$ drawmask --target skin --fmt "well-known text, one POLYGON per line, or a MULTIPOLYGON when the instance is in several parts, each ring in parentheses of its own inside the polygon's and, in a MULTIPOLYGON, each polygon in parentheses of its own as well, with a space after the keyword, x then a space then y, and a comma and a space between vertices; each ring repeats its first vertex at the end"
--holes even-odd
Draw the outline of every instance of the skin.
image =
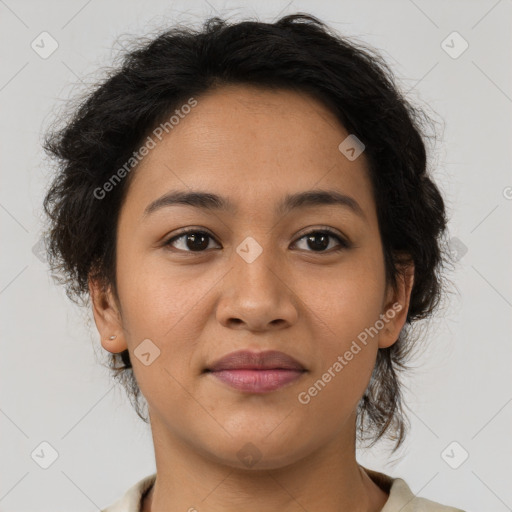
POLYGON ((349 134, 328 109, 308 95, 284 90, 270 91, 247 86, 227 86, 199 97, 197 106, 148 153, 135 172, 120 214, 117 237, 117 296, 90 280, 90 290, 96 324, 106 351, 117 353, 128 348, 138 384, 148 402, 158 477, 143 505, 143 511, 186 511, 192 507, 209 512, 278 510, 284 512, 311 510, 381 511, 388 497, 356 462, 355 427, 357 405, 369 382, 378 349, 394 344, 405 322, 413 280, 413 265, 395 289, 386 284, 383 253, 365 155, 350 162, 337 147, 349 134), (257 395, 235 391, 202 370, 223 355, 241 349, 283 351, 300 361, 308 371, 292 384, 267 394, 257 395), (309 389, 365 329, 372 325, 396 303, 403 307, 307 405, 298 402, 298 394, 309 389), (209 191, 229 198, 239 211, 235 214, 180 205, 167 206, 145 216, 144 209, 163 194, 175 189, 209 191), (285 195, 320 188, 339 191, 358 201, 364 217, 341 205, 308 206, 278 216, 273 210, 285 195), (350 241, 352 247, 333 252, 340 244, 332 237, 326 250, 308 242, 304 235, 328 226, 350 241), (184 237, 165 247, 180 228, 200 228, 212 234, 201 253, 184 237), (161 354, 147 367, 133 353, 144 339, 151 339, 161 354), (264 250, 255 261, 248 263, 235 250, 250 235, 264 250), (250 468, 236 454, 251 442, 262 458, 250 468))

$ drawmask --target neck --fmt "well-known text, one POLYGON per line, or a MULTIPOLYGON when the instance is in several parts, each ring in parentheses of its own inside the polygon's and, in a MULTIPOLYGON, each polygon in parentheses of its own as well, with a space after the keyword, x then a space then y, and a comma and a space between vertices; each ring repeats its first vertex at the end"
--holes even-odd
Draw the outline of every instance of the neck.
POLYGON ((208 510, 208 512, 224 512, 243 509, 248 512, 259 512, 263 510, 285 512, 303 512, 307 510, 322 510, 326 512, 354 511, 367 512, 380 512, 389 495, 380 488, 358 464, 355 458, 355 438, 341 434, 316 450, 288 465, 266 469, 242 469, 203 456, 195 449, 171 436, 159 427, 158 421, 152 421, 152 427, 157 469, 157 479, 143 501, 142 512, 175 512, 208 510))

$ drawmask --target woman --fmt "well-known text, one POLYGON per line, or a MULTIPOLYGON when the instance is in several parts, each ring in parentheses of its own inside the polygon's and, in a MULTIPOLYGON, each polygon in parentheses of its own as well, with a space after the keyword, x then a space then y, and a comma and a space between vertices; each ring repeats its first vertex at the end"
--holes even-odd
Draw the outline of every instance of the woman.
POLYGON ((356 439, 374 441, 389 437, 398 449, 406 433, 398 373, 412 347, 411 324, 432 314, 441 296, 442 241, 447 221, 442 197, 428 174, 422 120, 427 119, 400 95, 388 67, 377 54, 335 34, 315 17, 296 13, 269 24, 251 21, 229 24, 218 18, 209 19, 201 31, 176 27, 126 54, 122 66, 88 96, 60 131, 48 135, 44 148, 60 162, 59 170, 44 202, 50 221, 49 254, 52 267, 66 284, 69 296, 91 306, 104 350, 111 354, 110 367, 125 386, 140 417, 151 424, 157 472, 141 480, 105 511, 271 510, 445 511, 460 510, 414 496, 404 480, 362 467, 356 460, 356 439), (147 402, 148 418, 141 412, 141 394, 147 402))

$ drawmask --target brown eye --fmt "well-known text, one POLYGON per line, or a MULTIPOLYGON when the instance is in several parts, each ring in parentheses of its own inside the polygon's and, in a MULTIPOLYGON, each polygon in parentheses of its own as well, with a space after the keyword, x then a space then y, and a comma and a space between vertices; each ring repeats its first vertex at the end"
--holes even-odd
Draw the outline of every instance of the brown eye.
POLYGON ((190 252, 204 252, 209 246, 210 241, 214 238, 208 233, 204 231, 193 230, 189 230, 178 235, 168 240, 165 244, 167 246, 171 246, 181 251, 190 252), (179 244, 179 247, 175 246, 179 244))
POLYGON ((334 252, 349 248, 350 244, 337 234, 330 230, 326 229, 312 231, 301 237, 295 244, 304 239, 306 240, 307 247, 311 249, 311 252, 334 252), (338 248, 335 248, 334 251, 327 251, 332 238, 338 241, 338 248))

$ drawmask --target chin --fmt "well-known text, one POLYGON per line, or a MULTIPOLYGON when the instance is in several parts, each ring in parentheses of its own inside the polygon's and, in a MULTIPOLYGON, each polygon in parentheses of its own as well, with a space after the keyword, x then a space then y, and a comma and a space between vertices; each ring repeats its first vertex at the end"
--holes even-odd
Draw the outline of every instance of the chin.
POLYGON ((297 462, 309 453, 305 446, 295 444, 302 438, 288 430, 280 434, 275 432, 269 436, 272 429, 263 431, 253 429, 251 434, 248 430, 218 443, 210 443, 214 446, 207 447, 212 459, 219 463, 233 468, 251 471, 278 469, 283 468, 297 462))

